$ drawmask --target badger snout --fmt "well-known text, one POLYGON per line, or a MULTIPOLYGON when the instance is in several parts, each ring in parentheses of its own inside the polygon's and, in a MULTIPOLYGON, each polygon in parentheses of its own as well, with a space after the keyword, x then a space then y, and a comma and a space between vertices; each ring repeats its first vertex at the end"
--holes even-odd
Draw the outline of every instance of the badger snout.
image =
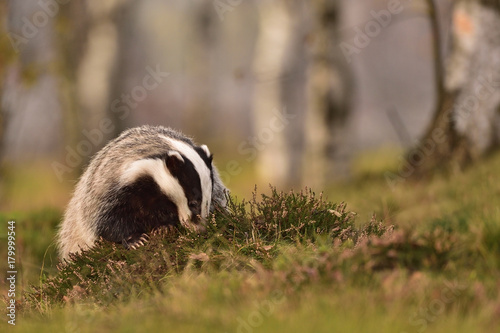
POLYGON ((181 224, 186 228, 194 232, 201 233, 205 232, 206 230, 206 225, 207 221, 205 217, 204 219, 200 214, 195 214, 197 215, 192 215, 190 218, 181 220, 181 224))

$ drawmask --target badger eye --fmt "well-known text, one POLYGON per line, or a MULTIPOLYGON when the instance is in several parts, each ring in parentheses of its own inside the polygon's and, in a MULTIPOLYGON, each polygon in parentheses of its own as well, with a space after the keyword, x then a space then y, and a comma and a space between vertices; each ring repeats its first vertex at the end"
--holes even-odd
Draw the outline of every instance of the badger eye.
POLYGON ((189 208, 193 209, 197 207, 198 205, 199 204, 195 201, 190 201, 188 204, 189 208))

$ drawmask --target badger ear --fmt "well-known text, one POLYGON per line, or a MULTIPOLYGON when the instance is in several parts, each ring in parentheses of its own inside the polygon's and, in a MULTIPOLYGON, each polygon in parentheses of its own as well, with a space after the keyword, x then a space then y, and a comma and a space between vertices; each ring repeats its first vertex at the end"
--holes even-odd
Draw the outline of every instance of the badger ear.
POLYGON ((208 147, 205 145, 201 145, 200 147, 205 153, 208 158, 209 156, 210 158, 211 154, 208 147))
POLYGON ((183 158, 179 152, 175 151, 172 150, 167 153, 169 159, 173 158, 177 159, 181 162, 184 163, 184 159, 183 158))
POLYGON ((184 160, 180 153, 176 151, 169 151, 165 159, 165 162, 169 170, 175 170, 180 167, 184 164, 184 160))
POLYGON ((210 152, 208 147, 206 145, 202 145, 198 147, 195 147, 195 149, 200 156, 203 160, 206 163, 207 167, 211 168, 212 160, 213 160, 213 156, 210 152))

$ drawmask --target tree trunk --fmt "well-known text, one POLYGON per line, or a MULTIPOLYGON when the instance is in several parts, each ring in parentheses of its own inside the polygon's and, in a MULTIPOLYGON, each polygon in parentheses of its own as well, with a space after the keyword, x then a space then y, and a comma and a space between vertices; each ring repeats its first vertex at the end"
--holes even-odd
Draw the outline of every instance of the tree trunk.
POLYGON ((300 186, 321 187, 337 173, 333 165, 338 156, 338 148, 341 141, 343 128, 348 114, 350 97, 350 74, 343 64, 342 55, 336 44, 338 40, 338 15, 341 10, 339 1, 317 0, 310 4, 295 0, 273 1, 261 6, 261 35, 257 45, 256 72, 267 73, 268 78, 262 79, 264 75, 257 75, 256 96, 255 109, 256 107, 257 129, 258 170, 263 179, 279 186, 300 186), (282 119, 282 126, 273 129, 273 118, 282 119))
POLYGON ((312 52, 308 75, 308 110, 306 124, 306 150, 304 159, 304 171, 303 182, 309 186, 323 186, 326 182, 345 176, 347 169, 339 166, 342 159, 341 147, 342 139, 345 135, 345 124, 350 110, 351 90, 351 77, 341 53, 337 46, 341 8, 340 1, 316 0, 312 3, 313 9, 313 20, 314 24, 312 36, 312 52))
MULTIPOLYGON (((101 118, 110 119, 113 123, 113 131, 109 133, 104 143, 120 134, 126 128, 134 125, 134 116, 145 101, 135 99, 133 94, 135 87, 143 83, 137 79, 145 75, 148 66, 145 55, 147 48, 145 39, 138 28, 138 14, 141 3, 135 0, 125 0, 119 2, 106 13, 107 20, 96 25, 100 30, 104 27, 113 33, 104 35, 105 42, 114 46, 104 54, 107 58, 108 64, 105 68, 104 78, 107 85, 107 95, 102 96, 102 105, 101 118), (131 96, 131 105, 127 104, 127 96, 131 96)), ((94 51, 94 57, 100 58, 100 50, 94 51)))
MULTIPOLYGON (((415 168, 415 175, 422 176, 428 172, 437 169, 460 169, 475 161, 498 146, 498 113, 500 102, 500 35, 500 5, 499 1, 481 0, 461 0, 456 3, 453 10, 451 45, 446 65, 443 83, 438 76, 436 80, 439 95, 436 112, 430 127, 418 147, 409 152, 407 161, 410 167, 415 168)), ((438 62, 436 76, 440 74, 438 62)), ((440 47, 437 42, 435 48, 440 47)))
POLYGON ((8 124, 5 130, 3 139, 4 157, 12 161, 26 161, 34 158, 50 156, 57 152, 60 145, 60 108, 57 97, 58 87, 53 71, 56 56, 53 50, 55 25, 46 12, 42 25, 38 19, 42 18, 38 3, 34 1, 14 1, 2 2, 9 9, 4 27, 8 32, 2 36, 0 44, 6 42, 10 44, 6 53, 1 55, 0 59, 4 59, 5 63, 0 66, 5 78, 2 83, 1 96, 1 102, 2 113, 8 124), (8 54, 16 52, 16 57, 8 54))
MULTIPOLYGON (((83 124, 81 110, 81 106, 79 102, 77 85, 78 77, 78 69, 81 63, 88 38, 88 22, 89 18, 87 5, 87 1, 76 1, 59 7, 57 38, 58 44, 56 48, 59 55, 58 63, 59 77, 60 95, 64 128, 64 141, 67 147, 74 149, 80 140, 82 140, 82 132, 83 124)), ((88 160, 81 159, 75 170, 79 173, 88 160)))
POLYGON ((280 87, 281 91, 280 96, 284 110, 291 117, 284 130, 287 153, 287 167, 285 171, 287 181, 286 185, 294 187, 298 187, 302 186, 305 166, 304 155, 306 148, 306 140, 307 98, 308 70, 310 63, 310 53, 308 49, 312 25, 312 12, 309 4, 299 0, 287 1, 287 11, 291 19, 290 24, 291 33, 288 40, 285 52, 280 82, 280 87))
POLYGON ((283 75, 284 64, 287 48, 291 35, 292 22, 284 0, 266 1, 259 4, 260 24, 260 33, 257 41, 254 68, 254 74, 256 78, 254 110, 256 133, 249 142, 245 152, 249 150, 247 161, 252 162, 256 157, 257 161, 257 172, 260 179, 279 187, 288 185, 289 180, 288 169, 288 151, 286 145, 285 132, 287 124, 282 122, 277 126, 272 126, 276 119, 283 119, 280 116, 287 107, 281 99, 281 79, 283 75))

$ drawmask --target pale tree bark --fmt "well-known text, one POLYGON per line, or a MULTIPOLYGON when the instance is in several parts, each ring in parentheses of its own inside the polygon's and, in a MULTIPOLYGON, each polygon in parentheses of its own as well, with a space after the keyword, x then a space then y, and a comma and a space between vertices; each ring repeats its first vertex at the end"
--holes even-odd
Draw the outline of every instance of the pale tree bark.
POLYGON ((83 116, 83 131, 99 131, 99 137, 96 133, 94 144, 94 151, 98 150, 110 139, 116 136, 122 129, 118 115, 111 107, 111 103, 112 94, 118 80, 113 75, 113 71, 120 73, 125 71, 120 65, 118 54, 120 36, 129 34, 128 29, 121 24, 122 20, 116 17, 122 14, 125 20, 130 20, 130 15, 126 15, 133 7, 134 1, 124 0, 103 1, 95 0, 87 0, 87 20, 86 24, 87 42, 84 51, 78 59, 79 63, 76 67, 75 80, 77 97, 80 111, 83 116), (114 124, 104 130, 102 125, 104 120, 114 124))
POLYGON ((261 33, 257 48, 257 54, 255 63, 257 76, 255 105, 257 122, 257 147, 260 151, 257 164, 260 176, 267 181, 280 186, 304 186, 321 187, 340 172, 334 167, 338 154, 338 148, 342 142, 344 126, 350 106, 350 76, 336 43, 339 39, 338 35, 339 2, 318 0, 311 4, 295 0, 271 2, 261 6, 261 33), (273 121, 277 118, 283 121, 282 128, 272 128, 273 121))
POLYGON ((350 72, 346 65, 338 46, 339 36, 339 19, 341 11, 341 1, 317 0, 312 3, 314 23, 312 34, 312 47, 311 62, 308 75, 308 110, 306 124, 306 149, 303 164, 308 166, 304 168, 303 183, 312 186, 321 186, 330 181, 344 177, 347 172, 346 162, 342 160, 344 153, 341 148, 345 134, 345 125, 350 110, 352 86, 350 72))
MULTIPOLYGON (((148 64, 147 50, 143 33, 138 27, 138 12, 140 12, 140 1, 134 0, 120 0, 103 12, 107 16, 105 21, 100 20, 97 27, 98 31, 102 29, 103 37, 102 42, 112 46, 105 52, 106 62, 101 61, 101 65, 105 70, 101 78, 107 85, 107 93, 102 95, 101 106, 101 118, 110 119, 113 123, 113 129, 108 135, 106 140, 117 136, 133 123, 133 116, 142 101, 136 100, 131 96, 134 91, 135 86, 144 84, 140 81, 147 72, 147 68, 155 68, 154 64, 148 64), (132 102, 131 107, 126 101, 132 102)), ((93 56, 97 59, 101 59, 102 51, 97 46, 93 56)))
MULTIPOLYGON (((88 32, 89 16, 88 12, 87 1, 73 1, 59 8, 57 37, 58 43, 57 48, 59 55, 58 63, 60 87, 60 95, 64 128, 64 142, 66 146, 74 148, 82 138, 82 130, 84 122, 82 117, 77 84, 78 78, 78 69, 82 61, 88 40, 88 32)), ((84 159, 78 161, 77 169, 81 169, 84 164, 84 159)))
POLYGON ((4 26, 6 32, 1 41, 9 43, 9 50, 4 54, 0 58, 6 57, 10 53, 15 53, 10 60, 2 65, 3 79, 1 93, 1 106, 4 119, 8 119, 4 134, 4 157, 12 161, 29 160, 34 158, 50 156, 57 152, 61 140, 58 134, 61 126, 59 101, 57 95, 57 80, 54 74, 54 65, 56 61, 56 56, 54 50, 54 34, 55 26, 53 18, 58 7, 43 8, 35 1, 14 1, 2 2, 7 8, 6 22, 4 26))
POLYGON ((67 150, 71 149, 77 153, 79 158, 78 171, 88 162, 94 153, 107 143, 111 138, 115 137, 122 128, 117 112, 111 106, 111 98, 114 85, 113 76, 113 71, 116 67, 118 40, 116 13, 134 1, 122 0, 105 1, 93 0, 72 1, 60 7, 57 35, 60 58, 61 101, 63 105, 66 143, 65 154, 67 160, 68 156, 67 150))
POLYGON ((193 24, 195 41, 190 47, 192 52, 189 66, 192 72, 190 74, 196 79, 193 84, 195 91, 194 99, 188 112, 191 112, 185 119, 197 119, 197 121, 188 123, 189 130, 203 138, 210 137, 211 128, 213 129, 219 114, 217 109, 214 104, 216 92, 215 86, 216 84, 214 72, 215 68, 215 55, 216 45, 220 34, 219 19, 211 1, 197 3, 192 9, 193 24))
POLYGON ((281 97, 281 78, 283 74, 285 54, 292 32, 292 21, 284 0, 278 1, 264 1, 259 4, 260 26, 260 33, 257 41, 254 65, 254 74, 256 79, 254 107, 255 125, 256 132, 250 143, 253 154, 248 157, 250 162, 255 154, 257 161, 257 171, 260 179, 277 186, 285 186, 288 182, 288 152, 283 123, 274 126, 275 119, 288 107, 283 104, 281 97))
MULTIPOLYGON (((203 33, 205 40, 212 40, 212 45, 207 50, 206 58, 210 60, 211 72, 211 79, 208 83, 211 87, 211 95, 212 103, 209 129, 219 128, 218 138, 225 138, 225 142, 240 143, 253 134, 253 114, 254 78, 251 74, 254 62, 256 41, 259 34, 257 0, 234 2, 235 6, 230 11, 218 12, 212 8, 208 8, 211 12, 209 18, 201 21, 210 27, 211 34, 203 33), (221 118, 233 125, 220 128, 221 118)), ((201 29, 204 25, 198 25, 201 29)))
POLYGON ((304 160, 304 154, 306 150, 306 123, 308 107, 307 100, 308 71, 310 64, 310 54, 309 45, 311 42, 311 32, 313 20, 310 4, 306 2, 294 0, 290 0, 286 2, 288 14, 291 20, 290 25, 291 32, 286 47, 282 66, 281 81, 280 87, 281 91, 281 103, 283 106, 283 110, 288 116, 288 120, 284 129, 286 143, 287 161, 287 167, 285 173, 287 181, 286 185, 295 187, 302 186, 304 174, 304 169, 308 167, 304 160))
POLYGON ((451 45, 444 73, 444 79, 441 85, 437 79, 440 94, 434 119, 426 134, 418 147, 409 152, 408 161, 416 170, 415 175, 419 176, 436 169, 462 168, 484 156, 498 146, 500 91, 500 7, 499 1, 481 0, 462 0, 456 2, 453 9, 453 18, 451 30, 451 45))

